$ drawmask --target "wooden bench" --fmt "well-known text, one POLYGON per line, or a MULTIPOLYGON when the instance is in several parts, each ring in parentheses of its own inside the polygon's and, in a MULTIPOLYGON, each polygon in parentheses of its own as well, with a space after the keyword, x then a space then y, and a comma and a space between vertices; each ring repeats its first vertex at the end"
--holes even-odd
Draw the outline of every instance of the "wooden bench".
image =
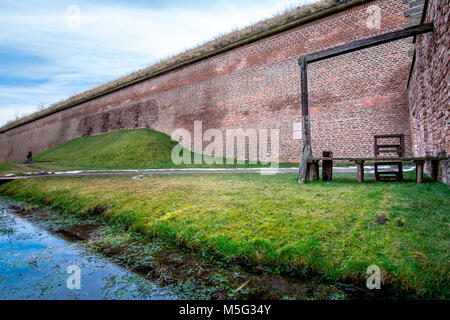
MULTIPOLYGON (((319 180, 319 161, 326 161, 331 164, 334 161, 341 161, 354 162, 357 166, 357 172, 358 182, 364 182, 364 165, 366 161, 377 163, 383 163, 387 164, 409 162, 414 162, 416 166, 416 180, 419 184, 423 182, 424 165, 426 161, 430 161, 432 168, 432 177, 433 181, 438 181, 439 161, 444 160, 448 158, 428 157, 404 157, 394 158, 386 157, 350 158, 328 157, 307 157, 308 169, 307 176, 308 180, 319 180)), ((332 171, 332 164, 331 168, 332 171)))

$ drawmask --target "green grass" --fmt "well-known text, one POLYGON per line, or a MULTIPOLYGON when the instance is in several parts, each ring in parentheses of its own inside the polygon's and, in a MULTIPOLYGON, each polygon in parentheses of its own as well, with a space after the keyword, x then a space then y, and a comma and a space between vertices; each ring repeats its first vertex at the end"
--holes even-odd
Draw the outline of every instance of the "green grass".
POLYGON ((10 163, 0 163, 0 175, 8 174, 9 173, 13 173, 17 172, 22 171, 21 168, 19 168, 10 163))
MULTIPOLYGON (((301 185, 297 183, 295 174, 281 174, 273 176, 250 174, 153 175, 141 180, 133 180, 130 176, 72 177, 44 178, 13 182, 0 186, 0 193, 36 203, 45 204, 64 211, 88 214, 104 214, 110 223, 126 229, 174 241, 197 250, 210 252, 228 260, 260 265, 272 272, 294 271, 298 274, 317 273, 328 279, 350 282, 365 288, 366 272, 368 265, 379 265, 383 274, 383 287, 398 292, 408 292, 417 297, 449 298, 448 270, 450 189, 446 185, 439 183, 355 183, 353 175, 336 173, 333 182, 316 181, 301 185), (382 213, 390 219, 382 226, 375 221, 382 213)), ((412 179, 415 172, 408 172, 407 178, 412 179)))
POLYGON ((8 174, 16 174, 16 175, 24 173, 24 172, 35 171, 34 169, 25 169, 14 165, 14 163, 10 162, 8 163, 0 163, 0 176, 8 174))
MULTIPOLYGON (((214 164, 210 165, 202 164, 194 164, 194 154, 188 150, 182 151, 189 153, 192 164, 185 164, 175 165, 171 159, 171 151, 178 143, 171 140, 169 136, 160 132, 148 129, 139 129, 137 130, 123 130, 101 135, 76 138, 65 142, 50 149, 36 156, 34 160, 43 161, 50 161, 30 165, 30 167, 49 170, 86 170, 90 169, 94 170, 105 169, 139 169, 162 168, 211 167, 260 167, 269 165, 259 163, 255 165, 249 164, 247 160, 245 164, 226 164, 225 159, 221 159, 224 164, 214 164)), ((213 159, 219 159, 208 156, 203 157, 213 159)))

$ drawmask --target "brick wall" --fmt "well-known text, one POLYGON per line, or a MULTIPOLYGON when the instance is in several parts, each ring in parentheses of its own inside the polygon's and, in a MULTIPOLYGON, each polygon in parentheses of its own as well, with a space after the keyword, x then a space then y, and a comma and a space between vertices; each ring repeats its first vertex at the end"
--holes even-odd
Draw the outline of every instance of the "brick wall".
MULTIPOLYGON (((429 3, 425 22, 434 22, 435 31, 431 34, 418 36, 416 44, 416 61, 411 80, 409 92, 410 110, 412 122, 414 143, 414 153, 419 156, 437 156, 450 157, 450 93, 449 89, 450 75, 450 34, 449 25, 450 3, 445 0, 434 0, 429 3)), ((441 163, 441 180, 450 184, 450 164, 448 160, 441 163)), ((426 170, 430 170, 427 165, 426 170)))
MULTIPOLYGON (((194 120, 203 120, 203 130, 214 128, 224 130, 228 128, 276 128, 280 129, 281 161, 298 161, 301 153, 301 140, 293 140, 293 122, 301 122, 300 75, 297 60, 299 56, 375 35, 403 28, 409 19, 403 12, 410 7, 401 0, 384 0, 370 2, 311 22, 229 51, 95 99, 5 132, 0 137, 0 161, 23 159, 29 150, 36 154, 64 141, 75 137, 98 134, 121 129, 150 128, 170 134, 175 129, 180 127, 192 130, 194 120), (368 7, 376 4, 381 10, 381 29, 371 29, 367 27, 368 7)), ((411 132, 407 86, 410 58, 407 51, 411 48, 411 40, 403 40, 313 64, 309 72, 313 155, 320 155, 323 150, 332 150, 336 156, 372 156, 373 135, 400 133, 405 135, 408 154, 411 154, 411 132)))

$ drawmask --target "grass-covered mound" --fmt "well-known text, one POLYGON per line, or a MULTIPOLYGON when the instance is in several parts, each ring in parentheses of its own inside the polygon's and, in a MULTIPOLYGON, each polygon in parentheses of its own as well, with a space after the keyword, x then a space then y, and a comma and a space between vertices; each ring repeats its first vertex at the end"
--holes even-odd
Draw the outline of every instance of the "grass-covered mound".
POLYGON ((0 163, 0 176, 7 174, 21 174, 25 171, 31 171, 29 170, 24 170, 24 169, 11 163, 0 163))
MULTIPOLYGON (((139 129, 135 130, 123 130, 100 135, 76 138, 62 143, 36 156, 35 159, 39 161, 51 161, 31 165, 32 167, 52 170, 105 169, 140 169, 163 168, 208 167, 222 167, 251 166, 247 164, 241 165, 234 164, 228 166, 223 158, 223 165, 217 164, 208 165, 202 164, 194 164, 194 154, 188 150, 182 151, 190 154, 191 164, 185 164, 175 165, 171 159, 171 155, 173 148, 178 144, 164 133, 149 129, 139 129)), ((261 163, 256 166, 263 166, 261 163)))
MULTIPOLYGON (((125 130, 113 132, 106 134, 76 138, 62 143, 36 156, 35 159, 39 161, 51 161, 56 163, 48 164, 51 168, 55 165, 60 168, 71 169, 77 168, 82 169, 104 169, 121 168, 125 169, 132 168, 165 168, 173 166, 171 159, 171 152, 176 143, 167 135, 157 131, 146 129, 140 129, 136 130, 125 130)), ((42 167, 42 162, 37 166, 42 167)))

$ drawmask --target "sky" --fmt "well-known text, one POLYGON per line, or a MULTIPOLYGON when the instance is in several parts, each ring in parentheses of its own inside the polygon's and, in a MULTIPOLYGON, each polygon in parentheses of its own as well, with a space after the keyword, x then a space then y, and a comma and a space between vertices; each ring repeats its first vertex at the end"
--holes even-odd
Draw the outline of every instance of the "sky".
POLYGON ((34 1, 0 0, 0 126, 13 119, 36 111, 44 106, 48 106, 71 96, 148 66, 166 57, 180 52, 212 39, 219 34, 229 32, 236 28, 244 27, 283 11, 287 8, 313 2, 316 0, 163 0, 99 0, 95 1, 77 0, 44 0, 34 1))

